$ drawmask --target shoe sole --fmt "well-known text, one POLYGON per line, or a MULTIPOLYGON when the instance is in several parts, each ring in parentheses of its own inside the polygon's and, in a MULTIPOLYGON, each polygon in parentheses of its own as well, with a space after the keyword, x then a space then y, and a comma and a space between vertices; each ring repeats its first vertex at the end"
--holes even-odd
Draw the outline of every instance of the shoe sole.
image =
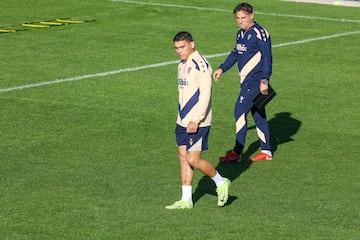
POLYGON ((188 209, 192 209, 193 207, 194 206, 182 207, 176 207, 166 206, 165 209, 172 210, 176 210, 180 209, 178 210, 188 209))
POLYGON ((273 158, 269 159, 260 159, 256 160, 250 159, 249 160, 254 162, 261 161, 271 161, 272 159, 273 158))

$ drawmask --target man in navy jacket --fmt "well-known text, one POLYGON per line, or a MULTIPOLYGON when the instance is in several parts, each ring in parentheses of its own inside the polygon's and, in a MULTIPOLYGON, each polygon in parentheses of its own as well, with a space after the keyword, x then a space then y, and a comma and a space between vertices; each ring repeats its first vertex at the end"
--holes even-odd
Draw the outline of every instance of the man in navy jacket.
POLYGON ((268 123, 266 117, 265 109, 258 110, 254 105, 252 100, 260 92, 264 95, 268 95, 269 82, 272 71, 272 62, 271 41, 269 33, 254 20, 253 7, 247 3, 241 3, 233 10, 239 29, 236 36, 236 45, 226 59, 213 74, 214 81, 217 81, 221 74, 225 72, 229 69, 237 62, 240 79, 241 90, 235 106, 236 138, 234 149, 225 156, 218 158, 224 162, 241 162, 241 153, 245 145, 245 141, 247 130, 247 114, 251 111, 255 122, 261 149, 257 156, 249 159, 253 161, 268 160, 272 160, 272 156, 270 142, 270 135, 268 123))

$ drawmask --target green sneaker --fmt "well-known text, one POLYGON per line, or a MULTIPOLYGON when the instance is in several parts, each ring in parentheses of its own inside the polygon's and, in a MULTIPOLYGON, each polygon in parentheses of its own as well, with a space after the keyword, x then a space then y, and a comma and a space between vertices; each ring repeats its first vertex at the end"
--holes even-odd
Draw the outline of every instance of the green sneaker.
POLYGON ((216 191, 218 195, 218 205, 219 207, 223 207, 226 203, 228 199, 229 195, 228 190, 229 192, 229 187, 231 183, 232 182, 228 179, 227 178, 223 178, 224 180, 224 184, 218 187, 217 187, 216 191))
POLYGON ((172 210, 173 209, 192 209, 193 207, 193 202, 191 201, 178 200, 180 201, 176 201, 174 204, 166 206, 165 208, 168 209, 172 210))

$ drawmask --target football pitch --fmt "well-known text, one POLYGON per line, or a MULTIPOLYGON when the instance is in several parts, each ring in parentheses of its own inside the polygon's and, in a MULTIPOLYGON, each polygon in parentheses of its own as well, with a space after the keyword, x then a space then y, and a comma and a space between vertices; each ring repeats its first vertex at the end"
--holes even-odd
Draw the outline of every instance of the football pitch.
POLYGON ((2 0, 1 5, 0 30, 11 30, 0 34, 0 137, 0 238, 6 240, 50 240, 64 239, 85 240, 134 239, 285 239, 359 239, 360 233, 360 160, 360 93, 360 8, 266 0, 248 1, 255 7, 255 20, 270 32, 273 46, 273 72, 271 83, 278 95, 267 106, 274 160, 253 163, 245 159, 256 154, 259 146, 253 120, 249 117, 249 130, 242 163, 236 164, 221 164, 218 159, 233 147, 235 135, 233 108, 239 92, 239 81, 236 66, 223 75, 218 82, 213 82, 213 121, 209 141, 209 149, 202 156, 213 163, 221 174, 232 181, 229 204, 218 209, 214 183, 196 170, 193 186, 194 209, 188 210, 167 210, 163 207, 181 198, 181 187, 174 130, 177 114, 177 57, 171 40, 177 32, 185 30, 192 33, 198 50, 206 56, 214 70, 220 65, 234 46, 237 27, 232 11, 238 2, 224 0, 214 1, 118 0, 38 1, 2 0), (57 25, 51 24, 57 19, 78 20, 57 25), (23 26, 24 22, 35 26, 23 26))

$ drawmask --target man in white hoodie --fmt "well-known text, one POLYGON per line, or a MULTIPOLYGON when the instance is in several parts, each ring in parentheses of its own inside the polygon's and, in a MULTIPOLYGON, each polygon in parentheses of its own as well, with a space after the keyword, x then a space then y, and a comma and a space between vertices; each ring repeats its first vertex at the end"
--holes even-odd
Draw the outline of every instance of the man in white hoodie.
POLYGON ((186 32, 180 32, 175 35, 173 41, 175 50, 181 60, 178 66, 178 83, 179 97, 178 114, 176 128, 176 138, 178 149, 178 153, 180 164, 180 172, 182 187, 182 199, 166 207, 166 209, 189 209, 193 208, 192 195, 192 182, 195 168, 212 179, 217 186, 216 190, 218 195, 218 206, 223 207, 228 199, 228 192, 230 184, 230 180, 221 176, 210 162, 201 158, 201 152, 208 149, 208 137, 211 125, 212 115, 211 95, 212 81, 211 75, 212 71, 211 67, 207 60, 195 50, 195 44, 190 33, 186 32))

